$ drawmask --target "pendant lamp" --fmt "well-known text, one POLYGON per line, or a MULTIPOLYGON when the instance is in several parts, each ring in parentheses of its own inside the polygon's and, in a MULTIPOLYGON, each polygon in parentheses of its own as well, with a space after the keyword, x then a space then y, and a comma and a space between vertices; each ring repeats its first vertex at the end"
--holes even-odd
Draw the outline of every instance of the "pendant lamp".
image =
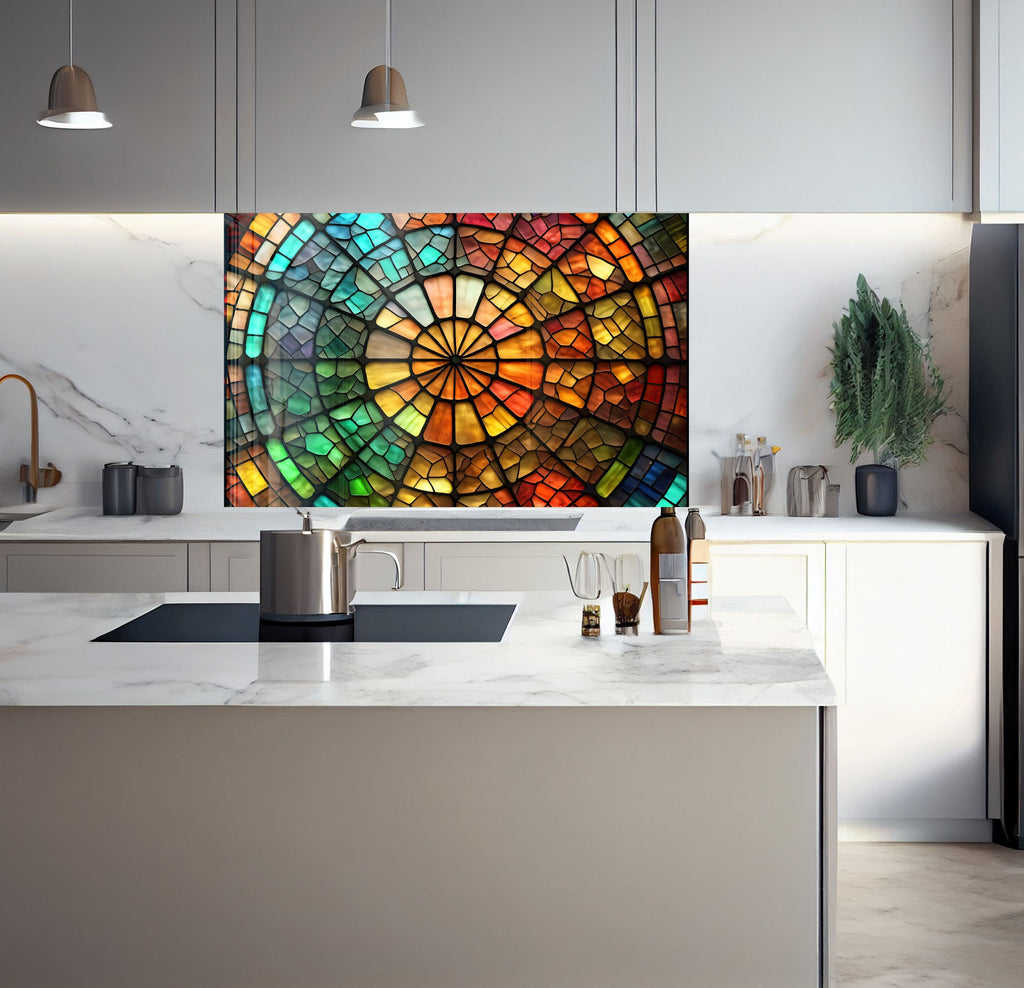
POLYGON ((60 67, 52 76, 49 92, 48 108, 39 115, 36 122, 43 127, 81 130, 110 128, 112 124, 105 114, 98 110, 93 84, 87 72, 73 63, 73 0, 69 0, 69 64, 60 67))
POLYGON ((416 128, 424 125, 422 120, 409 104, 404 80, 398 70, 391 66, 391 0, 386 0, 385 51, 385 64, 373 67, 365 76, 361 106, 353 115, 351 123, 352 127, 400 129, 416 128))

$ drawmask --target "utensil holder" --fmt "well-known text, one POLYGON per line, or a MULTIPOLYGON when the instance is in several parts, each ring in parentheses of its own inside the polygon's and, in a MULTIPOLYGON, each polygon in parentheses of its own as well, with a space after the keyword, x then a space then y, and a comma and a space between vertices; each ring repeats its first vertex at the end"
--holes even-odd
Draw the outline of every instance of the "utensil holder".
POLYGON ((615 623, 615 635, 629 635, 634 636, 638 634, 639 614, 641 599, 636 595, 627 591, 621 591, 613 594, 612 599, 615 623))

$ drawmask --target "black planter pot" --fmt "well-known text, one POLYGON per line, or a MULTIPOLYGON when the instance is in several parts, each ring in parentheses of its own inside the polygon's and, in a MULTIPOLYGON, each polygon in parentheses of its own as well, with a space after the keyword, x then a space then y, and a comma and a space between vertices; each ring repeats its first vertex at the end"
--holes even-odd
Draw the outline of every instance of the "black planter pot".
POLYGON ((891 467, 878 464, 867 464, 856 467, 855 474, 856 508, 859 514, 870 516, 891 516, 896 514, 898 506, 898 471, 891 467))

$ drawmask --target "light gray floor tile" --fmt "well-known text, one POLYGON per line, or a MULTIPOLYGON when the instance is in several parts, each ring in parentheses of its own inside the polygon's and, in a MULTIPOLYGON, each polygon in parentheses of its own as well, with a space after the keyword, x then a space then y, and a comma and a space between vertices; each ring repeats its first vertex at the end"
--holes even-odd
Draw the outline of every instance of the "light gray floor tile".
POLYGON ((843 843, 839 845, 838 908, 833 984, 838 988, 901 988, 924 985, 934 988, 1017 988, 1024 985, 1024 852, 989 844, 843 843))

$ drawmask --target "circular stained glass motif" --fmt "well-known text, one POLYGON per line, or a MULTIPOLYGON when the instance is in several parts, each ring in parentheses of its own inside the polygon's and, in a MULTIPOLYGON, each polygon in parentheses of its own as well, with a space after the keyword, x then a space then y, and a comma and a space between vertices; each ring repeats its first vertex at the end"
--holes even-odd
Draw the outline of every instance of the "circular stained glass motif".
POLYGON ((226 503, 231 505, 462 506, 642 506, 687 504, 687 217, 682 214, 425 214, 319 213, 315 214, 238 214, 226 216, 226 503))

